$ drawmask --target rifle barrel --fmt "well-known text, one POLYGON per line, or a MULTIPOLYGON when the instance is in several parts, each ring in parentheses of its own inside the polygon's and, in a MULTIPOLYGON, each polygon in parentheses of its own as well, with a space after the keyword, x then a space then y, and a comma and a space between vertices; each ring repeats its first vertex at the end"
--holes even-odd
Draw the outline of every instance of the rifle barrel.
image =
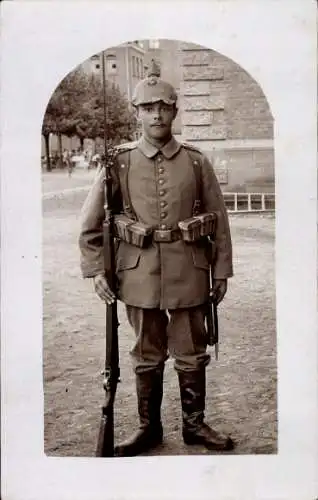
POLYGON ((104 154, 105 160, 106 162, 107 154, 107 111, 106 90, 106 72, 105 57, 105 53, 103 50, 101 54, 102 64, 102 77, 103 97, 103 108, 104 128, 104 154))

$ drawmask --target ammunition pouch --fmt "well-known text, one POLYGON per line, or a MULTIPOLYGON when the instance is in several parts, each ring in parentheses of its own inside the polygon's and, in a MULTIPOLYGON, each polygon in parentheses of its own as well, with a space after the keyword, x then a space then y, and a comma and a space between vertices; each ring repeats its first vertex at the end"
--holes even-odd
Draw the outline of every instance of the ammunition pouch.
POLYGON ((131 218, 124 214, 120 214, 115 216, 114 220, 116 235, 116 237, 130 244, 134 245, 138 247, 143 248, 149 245, 152 239, 153 227, 137 221, 131 218))
POLYGON ((182 235, 182 239, 187 242, 194 242, 208 236, 213 236, 215 231, 216 221, 217 217, 215 213, 211 212, 212 213, 207 213, 199 214, 178 223, 178 226, 180 230, 182 235))

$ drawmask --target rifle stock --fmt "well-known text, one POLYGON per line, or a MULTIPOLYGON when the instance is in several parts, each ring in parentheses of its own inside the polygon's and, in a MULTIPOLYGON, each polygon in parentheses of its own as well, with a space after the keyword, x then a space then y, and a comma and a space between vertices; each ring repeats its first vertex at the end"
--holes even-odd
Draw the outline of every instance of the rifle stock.
POLYGON ((106 359, 103 384, 105 392, 105 400, 102 409, 102 414, 99 429, 98 439, 96 453, 96 457, 110 457, 114 456, 114 403, 120 374, 118 350, 118 337, 117 333, 118 329, 117 308, 117 303, 107 306, 106 313, 106 359))

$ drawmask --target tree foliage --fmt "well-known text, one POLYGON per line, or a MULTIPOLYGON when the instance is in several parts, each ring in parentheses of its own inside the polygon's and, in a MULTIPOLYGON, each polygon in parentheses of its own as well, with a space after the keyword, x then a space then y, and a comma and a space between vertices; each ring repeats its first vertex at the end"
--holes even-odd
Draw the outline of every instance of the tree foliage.
MULTIPOLYGON (((54 92, 47 106, 42 127, 42 134, 47 137, 49 133, 70 136, 76 136, 81 139, 103 137, 104 133, 103 90, 100 75, 92 74, 87 74, 79 67, 64 78, 54 92)), ((126 140, 131 140, 136 127, 136 121, 133 113, 129 108, 128 102, 117 87, 106 81, 106 114, 107 118, 106 129, 106 136, 114 143, 119 143, 126 140)))

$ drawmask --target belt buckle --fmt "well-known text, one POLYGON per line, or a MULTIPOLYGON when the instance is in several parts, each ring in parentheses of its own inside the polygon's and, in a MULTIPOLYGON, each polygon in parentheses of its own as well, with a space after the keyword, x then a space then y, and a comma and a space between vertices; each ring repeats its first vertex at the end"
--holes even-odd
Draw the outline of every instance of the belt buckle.
POLYGON ((171 242, 172 240, 172 234, 171 230, 157 230, 155 231, 156 237, 156 241, 159 242, 171 242))

